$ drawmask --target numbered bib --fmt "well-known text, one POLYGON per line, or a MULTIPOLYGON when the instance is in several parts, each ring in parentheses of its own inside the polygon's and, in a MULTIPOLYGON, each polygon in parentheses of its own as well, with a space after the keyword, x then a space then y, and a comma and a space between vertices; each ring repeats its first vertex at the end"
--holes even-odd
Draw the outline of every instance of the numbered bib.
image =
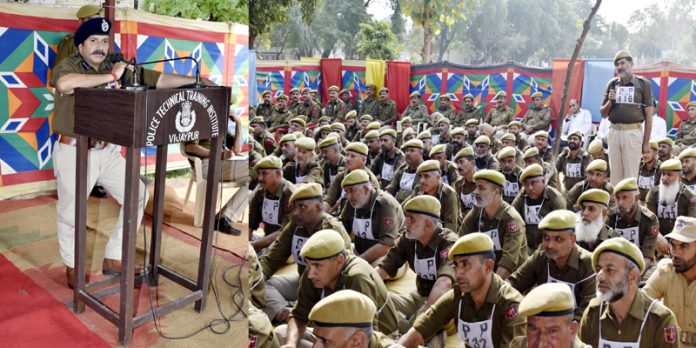
POLYGON ((433 134, 431 137, 431 141, 433 146, 439 144, 440 134, 433 134))
POLYGON ((449 185, 449 181, 447 175, 443 175, 441 178, 442 183, 446 184, 444 185, 449 185))
POLYGON ((493 317, 496 305, 494 305, 490 316, 487 320, 476 322, 468 322, 461 320, 461 301, 460 304, 459 313, 457 319, 457 334, 462 344, 462 347, 468 346, 474 348, 494 348, 492 331, 493 317))
POLYGON ((636 227, 624 228, 623 229, 617 228, 613 229, 618 233, 624 238, 639 247, 640 247, 639 233, 639 229, 637 225, 636 227))
POLYGON ((525 223, 529 225, 538 225, 542 219, 540 215, 540 212, 542 205, 532 205, 530 206, 525 203, 524 207, 525 217, 525 223))
POLYGON ((654 186, 654 176, 639 176, 638 179, 637 183, 639 188, 642 189, 649 190, 653 188, 654 186))
POLYGON ((352 227, 352 231, 354 235, 362 239, 375 240, 372 231, 371 223, 372 223, 370 218, 364 218, 366 219, 358 218, 354 217, 352 227))
POLYGON ((635 87, 631 86, 621 86, 616 89, 616 103, 621 104, 633 104, 635 103, 634 99, 635 87))
POLYGON ((409 173, 403 172, 403 174, 400 181, 400 189, 410 191, 414 190, 413 189, 413 185, 416 174, 414 173, 409 173))
POLYGON ((337 175, 333 175, 329 174, 329 181, 330 183, 333 182, 337 175))
POLYGON ((300 184, 304 183, 304 181, 306 177, 307 176, 295 176, 295 182, 296 184, 300 184))
POLYGON ((503 191, 503 195, 508 197, 512 197, 516 196, 519 191, 519 184, 514 182, 511 182, 506 180, 504 184, 503 191))
POLYGON ((567 285, 570 289, 572 294, 573 294, 574 308, 575 306, 576 308, 577 304, 575 297, 575 288, 576 284, 568 282, 563 281, 555 278, 550 275, 550 271, 547 263, 547 283, 559 283, 567 285))
POLYGON ((670 219, 674 220, 677 218, 678 206, 678 202, 676 201, 669 205, 664 205, 660 203, 657 204, 657 213, 658 218, 663 219, 670 219))
POLYGON ((494 247, 495 251, 499 251, 502 250, 499 233, 498 229, 488 230, 490 231, 481 232, 487 235, 492 239, 494 243, 494 247))
POLYGON ((382 167, 381 177, 383 180, 390 181, 392 180, 394 173, 394 165, 389 165, 391 164, 384 163, 382 167))
POLYGON ((264 197, 262 208, 262 219, 264 223, 277 226, 280 225, 279 220, 279 213, 280 201, 279 199, 275 200, 264 197))
POLYGON ((294 259, 296 263, 300 265, 305 266, 307 265, 304 259, 300 256, 300 252, 304 243, 309 239, 306 237, 302 237, 295 234, 293 237, 291 247, 292 254, 294 259))
POLYGON ((414 269, 417 275, 421 278, 426 280, 435 281, 437 274, 437 268, 436 263, 435 256, 428 258, 419 259, 415 252, 414 255, 414 269))
POLYGON ((473 191, 469 194, 466 194, 465 195, 463 191, 460 194, 460 199, 463 205, 466 209, 470 209, 473 208, 475 200, 473 191))
POLYGON ((581 163, 567 163, 566 166, 566 176, 569 178, 581 178, 582 176, 581 167, 581 163))

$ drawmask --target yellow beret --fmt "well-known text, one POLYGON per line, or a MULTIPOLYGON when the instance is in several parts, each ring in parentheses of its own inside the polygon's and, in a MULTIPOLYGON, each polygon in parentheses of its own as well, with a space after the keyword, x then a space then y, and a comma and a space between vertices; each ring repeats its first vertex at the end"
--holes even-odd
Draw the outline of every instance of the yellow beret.
POLYGON ((335 131, 336 130, 340 130, 344 132, 346 131, 345 126, 343 123, 337 122, 332 124, 331 125, 331 129, 335 131))
POLYGON ((345 151, 350 151, 367 157, 369 150, 366 144, 359 142, 352 142, 346 146, 345 151))
POLYGON ((589 189, 581 194, 578 199, 577 204, 579 207, 584 202, 590 202, 600 204, 607 206, 609 205, 610 196, 608 192, 601 189, 589 189))
POLYGON ((302 200, 322 198, 323 193, 321 184, 315 183, 307 183, 305 184, 301 184, 291 196, 288 202, 291 204, 298 200, 302 200))
POLYGON ((501 91, 497 94, 496 98, 503 97, 507 97, 507 93, 505 91, 501 91))
POLYGON ((319 128, 320 132, 321 131, 331 132, 331 126, 327 124, 325 125, 324 125, 320 127, 319 128))
POLYGON ((390 136, 395 139, 397 138, 396 130, 389 128, 381 131, 379 135, 381 139, 381 137, 386 135, 390 136))
POLYGON ((479 120, 474 118, 475 119, 470 119, 465 122, 465 126, 473 125, 477 125, 479 124, 479 120))
POLYGON ((687 109, 692 107, 696 107, 696 101, 692 101, 687 104, 687 109))
POLYGON ((651 149, 656 150, 660 149, 659 148, 659 146, 657 142, 652 140, 649 143, 651 149))
POLYGON ((517 142, 515 141, 517 140, 514 134, 510 133, 505 133, 501 138, 500 140, 502 141, 504 140, 513 141, 517 142))
POLYGON ((412 139, 408 141, 401 146, 401 149, 412 148, 423 149, 424 146, 422 141, 419 139, 412 139))
POLYGON ((270 95, 272 94, 271 90, 264 90, 262 93, 262 97, 266 95, 270 95))
POLYGON ((299 138, 304 136, 303 132, 301 131, 296 131, 292 133, 289 134, 293 134, 295 136, 295 140, 299 138))
POLYGON ((416 97, 420 98, 421 95, 420 94, 418 91, 415 91, 411 93, 409 97, 412 98, 416 97))
POLYGON ((403 124, 404 123, 411 123, 413 122, 411 117, 410 116, 406 116, 401 119, 401 123, 403 124))
POLYGON ((370 178, 366 171, 362 169, 356 169, 347 174, 341 182, 341 186, 344 188, 350 186, 357 185, 370 182, 370 178))
POLYGON ((572 230, 575 228, 577 221, 577 216, 575 212, 568 210, 562 209, 560 210, 555 210, 546 215, 540 222, 538 226, 539 230, 560 231, 572 230))
POLYGON ((371 139, 378 139, 379 137, 379 132, 376 130, 370 130, 370 131, 366 133, 365 138, 366 140, 371 139))
POLYGON ((466 133, 465 129, 464 129, 460 127, 456 127, 450 131, 450 135, 452 136, 457 135, 465 135, 466 133))
POLYGON ((664 144, 662 143, 669 145, 669 146, 673 146, 674 144, 673 140, 670 138, 668 136, 657 141, 659 145, 660 144, 664 144))
POLYGON ((682 151, 678 156, 679 160, 682 160, 686 158, 696 157, 696 148, 690 147, 688 147, 683 150, 682 151))
POLYGON ((468 93, 469 94, 464 95, 463 100, 469 99, 474 100, 474 96, 472 94, 468 93))
POLYGON ((588 149, 588 153, 592 154, 596 154, 604 150, 603 145, 603 144, 601 139, 595 139, 589 144, 588 149))
POLYGON ((679 216, 675 222, 674 227, 671 233, 665 235, 665 238, 674 239, 683 243, 690 243, 696 241, 696 218, 692 217, 683 216, 679 216))
POLYGON ((441 205, 438 199, 432 196, 428 195, 420 195, 410 199, 405 203, 403 208, 405 213, 412 213, 426 215, 440 219, 440 215, 441 205))
POLYGON ((534 133, 534 138, 535 138, 539 137, 548 139, 549 135, 548 132, 544 131, 536 131, 538 132, 534 133))
POLYGON ((380 87, 379 93, 380 93, 384 92, 389 93, 389 89, 386 87, 382 87, 381 89, 380 87))
POLYGON ((355 118, 357 115, 357 111, 355 110, 350 110, 345 116, 345 118, 346 120, 355 118))
POLYGON ((576 136, 582 140, 583 136, 582 132, 580 130, 576 130, 574 131, 569 133, 567 137, 576 136))
POLYGON ((265 121, 263 117, 262 116, 259 116, 252 118, 250 122, 250 125, 259 124, 257 123, 265 124, 265 121))
POLYGON ((302 89, 302 94, 306 93, 310 93, 314 90, 310 89, 312 88, 306 87, 302 89))
POLYGON ((304 119, 297 117, 295 117, 288 122, 292 123, 296 123, 300 125, 301 127, 305 127, 306 125, 306 121, 304 119))
POLYGON ((538 149, 535 147, 530 147, 524 152, 523 159, 528 159, 532 157, 540 155, 538 149))
POLYGON ((279 140, 278 144, 279 146, 286 142, 293 142, 296 140, 296 136, 292 133, 288 133, 288 134, 283 135, 279 140))
POLYGON ((372 83, 369 83, 365 85, 366 90, 367 89, 371 89, 375 90, 376 89, 376 85, 372 83))
POLYGON ((520 176, 519 181, 522 183, 524 183, 526 179, 531 178, 539 177, 544 175, 544 171, 541 165, 535 163, 526 167, 522 172, 520 176))
POLYGON ((482 136, 477 137, 475 141, 474 140, 474 144, 481 144, 490 145, 491 142, 489 137, 485 135, 480 135, 482 136))
POLYGON ((411 128, 407 128, 403 131, 402 136, 404 139, 410 136, 415 135, 415 131, 411 128))
POLYGON ((499 160, 504 158, 511 157, 515 157, 516 155, 516 148, 510 146, 506 146, 498 152, 497 157, 499 160))
POLYGON ((601 171, 605 172, 608 170, 608 166, 606 161, 602 159, 596 159, 592 161, 591 161, 586 168, 586 172, 593 171, 601 171))
POLYGON ((373 117, 372 116, 368 114, 363 114, 365 115, 360 116, 360 121, 366 120, 371 121, 373 120, 373 117))
POLYGON ((476 180, 485 180, 502 187, 505 182, 505 176, 501 173, 497 171, 486 169, 475 172, 473 179, 476 180))
POLYGON ((313 306, 308 317, 310 321, 314 322, 314 326, 323 327, 357 327, 362 328, 371 327, 376 311, 376 306, 371 298, 359 292, 352 290, 340 290, 322 299, 313 306))
POLYGON ((91 5, 84 5, 77 10, 76 17, 79 19, 85 19, 85 18, 99 14, 101 10, 101 6, 91 5))
POLYGON ((379 122, 377 121, 373 122, 371 122, 367 127, 368 130, 378 130, 381 126, 379 122))
POLYGON ((288 100, 288 96, 283 94, 281 95, 277 97, 276 96, 276 100, 280 101, 281 100, 287 101, 288 100))
POLYGON ((446 145, 444 144, 439 144, 434 146, 433 146, 429 153, 429 156, 432 157, 435 155, 440 154, 445 154, 446 152, 446 145))
POLYGON ((523 298, 518 307, 519 315, 525 317, 541 316, 542 317, 551 317, 569 315, 573 313, 575 309, 574 296, 568 285, 560 283, 545 283, 533 289, 523 298))
POLYGON ((531 98, 533 99, 538 97, 539 98, 543 98, 543 96, 542 92, 536 91, 538 92, 535 92, 531 94, 531 98))
POLYGON ((451 123, 449 119, 444 117, 440 119, 437 123, 437 125, 445 124, 450 125, 451 123))
POLYGON ((336 91, 334 92, 339 92, 339 87, 334 85, 332 87, 331 85, 328 89, 329 92, 336 91))
POLYGON ((462 149, 455 155, 454 160, 455 162, 459 160, 459 159, 473 157, 474 155, 474 150, 471 146, 467 146, 462 149))
POLYGON ((676 159, 668 159, 660 165, 661 172, 662 171, 677 171, 681 172, 682 170, 682 165, 680 160, 676 159))
POLYGON ((433 171, 440 171, 440 166, 439 161, 435 160, 429 160, 422 162, 417 168, 417 174, 420 174, 424 172, 433 171))
POLYGON ((447 93, 442 93, 444 94, 440 94, 440 99, 452 100, 451 99, 451 98, 449 94, 447 93))
POLYGON ((457 240, 449 251, 448 256, 448 260, 453 260, 455 256, 462 256, 475 255, 493 251, 494 249, 494 244, 491 238, 486 234, 479 232, 473 232, 465 235, 457 239, 457 240))
POLYGON ((614 57, 614 63, 615 63, 619 60, 625 58, 630 58, 632 57, 629 51, 625 50, 620 50, 622 51, 617 52, 615 56, 614 57))
POLYGON ((333 257, 337 255, 343 251, 345 243, 341 235, 337 231, 330 229, 325 229, 316 232, 305 242, 300 251, 300 256, 307 259, 319 261, 333 257))
POLYGON ((281 159, 275 156, 266 156, 261 159, 254 165, 253 170, 256 171, 260 169, 282 169, 283 164, 282 163, 281 159))
POLYGON ((614 237, 616 238, 611 238, 604 241, 597 247, 593 253, 592 264, 594 272, 597 272, 597 263, 600 255, 605 252, 610 252, 618 254, 624 257, 637 266, 641 273, 645 270, 645 265, 642 253, 638 247, 633 243, 622 237, 614 237))
POLYGON ((309 151, 313 151, 315 149, 316 143, 314 139, 310 137, 302 137, 295 140, 295 146, 298 148, 309 151))
POLYGON ((631 178, 626 178, 618 182, 613 191, 615 193, 614 194, 625 191, 636 191, 638 190, 637 179, 634 177, 629 177, 631 178))
POLYGON ((323 149, 338 144, 338 139, 334 136, 328 136, 320 142, 318 146, 319 146, 320 149, 323 149))
POLYGON ((426 130, 418 134, 417 138, 422 140, 423 139, 428 139, 432 137, 430 131, 428 130, 426 130))

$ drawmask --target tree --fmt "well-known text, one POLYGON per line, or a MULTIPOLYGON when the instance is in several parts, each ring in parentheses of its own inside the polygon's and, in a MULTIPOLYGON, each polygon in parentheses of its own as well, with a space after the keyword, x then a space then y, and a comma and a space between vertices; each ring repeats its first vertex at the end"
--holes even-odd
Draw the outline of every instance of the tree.
POLYGON ((231 22, 245 24, 249 24, 249 11, 246 0, 229 0, 225 1, 209 0, 189 0, 185 1, 171 0, 145 0, 144 9, 149 12, 168 16, 193 19, 217 22, 231 22))
POLYGON ((378 22, 372 23, 364 23, 360 24, 360 29, 358 33, 359 42, 357 51, 359 56, 363 59, 370 59, 393 60, 398 57, 398 48, 396 42, 396 36, 391 32, 389 27, 386 23, 378 22))
POLYGON ((318 0, 248 0, 248 9, 251 14, 249 22, 249 48, 256 48, 256 40, 259 35, 266 33, 275 25, 288 22, 288 9, 295 4, 299 5, 302 21, 306 24, 311 24, 317 5, 318 0))

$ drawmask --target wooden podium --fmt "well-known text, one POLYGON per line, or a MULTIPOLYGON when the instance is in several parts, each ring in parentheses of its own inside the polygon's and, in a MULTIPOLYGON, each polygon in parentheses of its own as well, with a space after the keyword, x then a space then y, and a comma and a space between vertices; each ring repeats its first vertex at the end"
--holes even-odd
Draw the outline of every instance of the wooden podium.
POLYGON ((205 308, 211 265, 213 222, 222 144, 227 128, 230 94, 229 87, 211 87, 161 90, 147 89, 141 90, 77 89, 75 93, 75 123, 74 130, 77 137, 75 228, 75 257, 76 285, 74 292, 75 313, 82 313, 86 304, 108 320, 118 326, 120 344, 129 345, 132 339, 133 329, 153 319, 151 311, 135 317, 133 308, 135 279, 134 269, 137 232, 138 198, 138 190, 140 178, 140 148, 147 146, 156 146, 154 205, 147 274, 149 278, 137 280, 156 284, 159 276, 163 276, 188 289, 191 293, 154 309, 158 317, 195 302, 195 309, 199 312, 205 308), (205 209, 197 280, 191 280, 160 264, 160 255, 164 200, 167 145, 197 139, 211 139, 206 192, 205 209), (86 236, 87 159, 89 138, 106 141, 126 148, 125 192, 123 206, 122 274, 88 284, 85 280, 86 236), (120 309, 116 311, 103 304, 98 298, 117 291, 120 292, 120 309), (121 282, 118 289, 114 283, 119 277, 121 282))

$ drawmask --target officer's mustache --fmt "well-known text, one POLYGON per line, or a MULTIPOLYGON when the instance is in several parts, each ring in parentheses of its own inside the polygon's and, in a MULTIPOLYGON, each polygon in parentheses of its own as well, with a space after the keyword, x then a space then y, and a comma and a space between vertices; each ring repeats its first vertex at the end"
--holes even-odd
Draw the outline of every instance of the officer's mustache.
POLYGON ((99 55, 104 56, 107 54, 102 50, 98 49, 94 51, 93 50, 92 55, 99 55))

